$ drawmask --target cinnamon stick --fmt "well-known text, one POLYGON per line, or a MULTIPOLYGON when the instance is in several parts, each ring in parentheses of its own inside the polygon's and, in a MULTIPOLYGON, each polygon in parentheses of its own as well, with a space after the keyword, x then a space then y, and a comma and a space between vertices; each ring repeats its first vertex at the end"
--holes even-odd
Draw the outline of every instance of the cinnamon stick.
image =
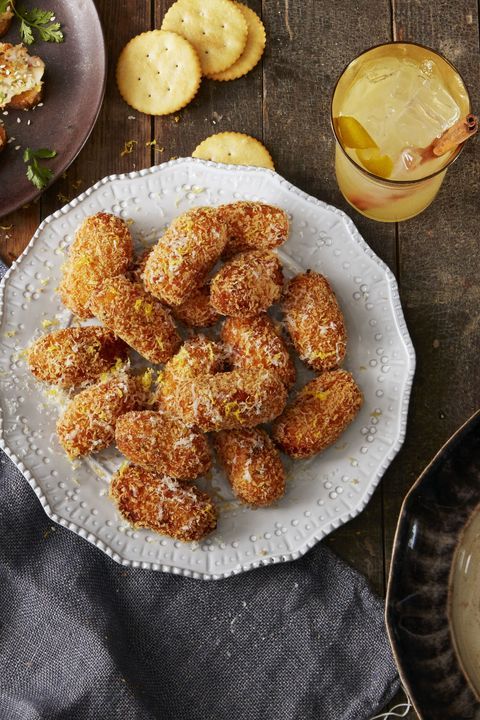
POLYGON ((433 141, 432 146, 432 151, 434 156, 439 157, 452 150, 473 135, 478 131, 479 121, 478 117, 472 114, 469 114, 447 129, 440 137, 433 141))

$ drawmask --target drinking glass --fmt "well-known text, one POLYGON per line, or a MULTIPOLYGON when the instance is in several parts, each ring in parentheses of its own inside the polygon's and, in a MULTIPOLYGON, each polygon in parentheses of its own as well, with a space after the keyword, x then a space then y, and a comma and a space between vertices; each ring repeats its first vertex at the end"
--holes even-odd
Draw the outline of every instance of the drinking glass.
POLYGON ((444 131, 471 111, 469 94, 459 73, 451 63, 432 49, 414 43, 394 42, 375 47, 362 53, 345 68, 335 86, 331 106, 332 126, 336 141, 335 154, 336 177, 340 190, 348 202, 361 213, 374 220, 392 222, 408 219, 423 211, 434 199, 440 188, 448 168, 461 153, 463 142, 444 155, 421 163, 416 167, 407 168, 404 158, 427 146, 444 131), (343 116, 349 130, 360 131, 360 138, 346 141, 338 120, 343 116))

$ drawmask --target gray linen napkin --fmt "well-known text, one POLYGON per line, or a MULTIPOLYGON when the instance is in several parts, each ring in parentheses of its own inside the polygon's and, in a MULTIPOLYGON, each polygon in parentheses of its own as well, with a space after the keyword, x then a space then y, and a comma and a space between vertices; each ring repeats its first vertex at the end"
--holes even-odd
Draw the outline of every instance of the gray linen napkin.
POLYGON ((385 632, 382 603, 370 590, 365 579, 334 556, 320 543, 299 561, 259 569, 222 581, 200 581, 160 573, 124 568, 68 530, 52 525, 25 479, 0 450, 0 720, 367 720, 386 704, 398 689, 398 681, 385 632))

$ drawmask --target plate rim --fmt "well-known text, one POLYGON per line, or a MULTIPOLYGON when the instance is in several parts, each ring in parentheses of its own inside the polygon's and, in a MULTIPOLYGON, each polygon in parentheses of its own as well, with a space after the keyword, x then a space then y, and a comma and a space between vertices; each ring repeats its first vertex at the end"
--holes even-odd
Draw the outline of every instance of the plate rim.
POLYGON ((103 104, 105 98, 107 82, 108 60, 104 29, 100 17, 99 12, 94 0, 87 0, 93 12, 99 32, 101 40, 100 54, 103 56, 103 69, 102 84, 98 98, 97 106, 95 110, 91 124, 81 143, 65 164, 62 162, 58 169, 52 177, 48 184, 45 188, 39 190, 32 185, 30 192, 26 194, 22 201, 18 203, 7 204, 5 210, 0 208, 0 219, 11 213, 16 211, 25 204, 33 202, 40 198, 61 176, 71 166, 85 146, 93 131, 97 123, 103 104))
MULTIPOLYGON (((320 208, 334 213, 344 222, 352 238, 366 255, 376 263, 385 274, 390 293, 394 319, 407 354, 407 371, 400 412, 400 426, 396 440, 383 462, 374 475, 365 495, 358 506, 331 520, 328 525, 308 539, 294 551, 252 560, 220 573, 208 573, 152 562, 129 560, 114 551, 95 535, 71 521, 66 520, 53 512, 41 487, 22 462, 9 447, 3 435, 3 418, 0 406, 0 447, 21 472, 33 489, 48 517, 58 524, 74 532, 101 550, 117 563, 129 567, 166 572, 196 579, 211 580, 221 580, 260 567, 295 560, 301 557, 331 532, 357 516, 365 509, 384 474, 403 445, 406 433, 409 404, 416 364, 416 355, 403 313, 397 281, 393 273, 383 260, 377 256, 363 238, 350 217, 342 210, 308 194, 288 181, 275 171, 255 166, 241 166, 241 170, 263 174, 272 178, 290 192, 320 208)), ((10 266, 0 282, 0 322, 2 318, 7 281, 29 254, 41 232, 54 220, 64 215, 102 186, 119 180, 134 179, 159 172, 166 168, 181 165, 205 166, 233 172, 239 172, 239 165, 218 163, 189 157, 184 157, 132 172, 107 175, 66 204, 45 218, 40 224, 23 252, 10 266)))
MULTIPOLYGON (((391 616, 393 599, 393 578, 396 571, 395 567, 400 549, 400 534, 406 519, 407 509, 417 491, 421 486, 425 478, 441 459, 447 449, 474 422, 480 418, 480 408, 472 413, 447 439, 424 468, 405 494, 400 509, 392 545, 392 551, 386 589, 384 617, 387 634, 402 685, 406 690, 413 707, 420 720, 424 718, 424 712, 418 705, 412 686, 403 669, 403 665, 399 662, 399 653, 397 643, 394 636, 393 621, 391 616)), ((452 642, 459 668, 464 677, 466 683, 476 697, 480 700, 478 693, 474 688, 465 670, 452 635, 452 642)), ((450 603, 451 583, 451 570, 448 582, 448 603, 450 603)), ((466 525, 462 528, 462 534, 465 530, 466 525)))

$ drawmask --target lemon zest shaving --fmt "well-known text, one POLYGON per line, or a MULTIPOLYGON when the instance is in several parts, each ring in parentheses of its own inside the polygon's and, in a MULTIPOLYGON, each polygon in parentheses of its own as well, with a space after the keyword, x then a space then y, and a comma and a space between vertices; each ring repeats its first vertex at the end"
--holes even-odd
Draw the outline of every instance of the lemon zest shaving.
POLYGON ((132 139, 125 142, 124 146, 120 154, 121 158, 122 157, 133 152, 134 148, 138 141, 132 139))
POLYGON ((55 319, 54 320, 44 319, 41 323, 42 327, 46 329, 47 328, 54 326, 58 326, 59 324, 59 320, 55 319))

